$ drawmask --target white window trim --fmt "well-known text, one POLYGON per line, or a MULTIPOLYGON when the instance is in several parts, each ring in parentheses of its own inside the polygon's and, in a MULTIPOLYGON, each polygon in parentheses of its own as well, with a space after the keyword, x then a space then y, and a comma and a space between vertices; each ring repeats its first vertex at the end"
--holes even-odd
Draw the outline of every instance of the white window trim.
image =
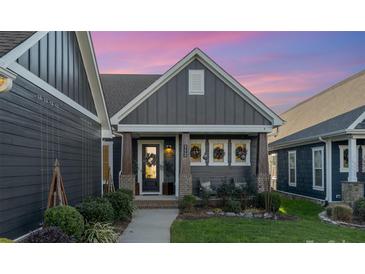
POLYGON ((189 86, 188 84, 189 91, 189 95, 204 95, 205 91, 205 81, 204 70, 198 69, 192 69, 190 70, 189 71, 189 86), (202 89, 200 90, 193 90, 192 87, 192 83, 191 81, 192 77, 190 76, 194 75, 192 74, 199 75, 201 79, 201 85, 202 89))
POLYGON ((288 151, 288 185, 291 186, 296 187, 297 179, 297 162, 296 151, 294 150, 290 151, 288 151), (295 174, 294 178, 295 180, 294 182, 290 182, 290 155, 293 154, 295 158, 295 166, 294 171, 295 169, 295 174))
POLYGON ((250 158, 250 154, 251 140, 247 139, 234 139, 232 140, 231 141, 231 166, 249 166, 251 165, 250 158), (236 162, 235 155, 235 145, 237 144, 245 144, 247 149, 246 161, 244 162, 236 162))
MULTIPOLYGON (((345 168, 344 165, 343 161, 344 149, 348 149, 348 145, 339 145, 340 164, 340 172, 343 173, 348 173, 349 171, 349 167, 345 168)), ((357 147, 357 160, 359 156, 359 150, 360 146, 358 144, 357 147)), ((357 172, 359 172, 359 164, 358 162, 357 168, 357 172)))
POLYGON ((213 139, 209 140, 209 166, 228 166, 228 140, 224 139, 213 139), (213 159, 213 144, 215 143, 223 143, 224 145, 224 149, 225 153, 224 157, 223 162, 214 162, 213 159))
MULTIPOLYGON (((200 143, 201 145, 201 161, 199 162, 192 162, 190 159, 190 165, 193 166, 206 166, 206 162, 203 158, 206 152, 206 140, 204 139, 191 139, 190 142, 190 144, 195 143, 200 143)), ((190 147, 189 154, 191 149, 191 144, 190 147)), ((190 153, 189 156, 190 158, 190 153)))
POLYGON ((312 150, 312 186, 314 190, 324 191, 324 147, 313 147, 312 150), (321 186, 316 186, 315 183, 315 152, 317 151, 321 151, 321 163, 322 179, 321 186))

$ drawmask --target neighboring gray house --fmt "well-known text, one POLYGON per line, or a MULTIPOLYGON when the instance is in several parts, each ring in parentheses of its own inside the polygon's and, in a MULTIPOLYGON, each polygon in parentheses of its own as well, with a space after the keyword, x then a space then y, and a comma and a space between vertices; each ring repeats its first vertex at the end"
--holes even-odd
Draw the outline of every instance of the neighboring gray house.
POLYGON ((70 205, 74 205, 87 196, 100 196, 102 192, 102 138, 112 138, 109 119, 101 86, 89 32, 0 32, 0 237, 16 238, 40 226, 47 203, 48 194, 54 164, 56 157, 60 162, 67 197, 70 205))
POLYGON ((267 134, 282 124, 282 119, 260 101, 199 49, 195 49, 162 75, 100 75, 107 103, 112 126, 117 137, 114 140, 114 180, 120 177, 120 186, 133 188, 136 194, 147 196, 156 195, 170 195, 175 198, 198 192, 199 184, 202 180, 209 181, 213 184, 235 180, 251 182, 259 181, 258 187, 268 173, 267 156, 267 134))
POLYGON ((365 181, 365 70, 343 81, 290 109, 281 116, 286 123, 276 132, 270 135, 269 146, 270 155, 269 160, 273 186, 279 191, 327 202, 344 201, 350 202, 364 196, 363 185, 365 181))

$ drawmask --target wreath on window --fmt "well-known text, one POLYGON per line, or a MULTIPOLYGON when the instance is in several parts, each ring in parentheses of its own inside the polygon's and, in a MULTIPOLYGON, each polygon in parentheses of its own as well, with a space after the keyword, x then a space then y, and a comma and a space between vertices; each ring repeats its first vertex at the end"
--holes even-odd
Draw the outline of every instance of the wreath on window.
POLYGON ((191 158, 196 159, 194 160, 199 159, 201 158, 201 148, 199 146, 195 145, 194 144, 191 148, 190 154, 191 158))
POLYGON ((246 160, 247 153, 247 149, 246 148, 242 146, 238 146, 235 151, 235 156, 241 160, 244 161, 246 160))
POLYGON ((149 167, 156 165, 157 159, 156 154, 152 153, 147 153, 146 156, 146 165, 149 167))
POLYGON ((213 153, 214 159, 220 160, 224 158, 225 152, 223 148, 217 147, 215 149, 214 147, 213 153))

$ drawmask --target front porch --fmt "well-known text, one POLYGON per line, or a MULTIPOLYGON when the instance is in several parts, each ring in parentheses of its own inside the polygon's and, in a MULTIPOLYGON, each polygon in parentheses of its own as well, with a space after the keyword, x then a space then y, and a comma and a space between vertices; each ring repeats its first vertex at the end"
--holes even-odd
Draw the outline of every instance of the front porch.
POLYGON ((259 192, 265 191, 265 181, 268 177, 267 132, 244 132, 240 134, 235 132, 217 133, 203 133, 199 132, 187 133, 167 133, 123 132, 122 136, 121 155, 122 160, 119 186, 133 190, 137 206, 142 208, 165 207, 177 207, 179 199, 186 195, 194 195, 199 196, 202 182, 209 182, 215 187, 225 183, 238 181, 255 184, 259 192))

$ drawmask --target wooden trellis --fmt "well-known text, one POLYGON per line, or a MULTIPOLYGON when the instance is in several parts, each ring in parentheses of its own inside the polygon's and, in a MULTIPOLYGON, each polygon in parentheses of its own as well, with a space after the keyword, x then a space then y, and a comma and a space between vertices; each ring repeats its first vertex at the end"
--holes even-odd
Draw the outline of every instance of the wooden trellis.
POLYGON ((107 179, 104 184, 104 193, 106 193, 115 192, 114 183, 112 179, 111 170, 110 166, 109 165, 107 172, 107 179))
POLYGON ((58 159, 55 160, 55 161, 52 179, 49 192, 48 199, 48 203, 47 208, 56 207, 54 206, 63 205, 68 205, 67 197, 65 192, 63 179, 61 175, 60 166, 58 159))

